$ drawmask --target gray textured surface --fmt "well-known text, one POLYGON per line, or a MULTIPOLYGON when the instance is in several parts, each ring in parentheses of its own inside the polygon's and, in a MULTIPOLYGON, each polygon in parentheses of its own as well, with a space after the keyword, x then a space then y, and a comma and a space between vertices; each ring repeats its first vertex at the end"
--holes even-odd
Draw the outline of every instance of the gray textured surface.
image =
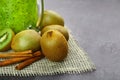
POLYGON ((95 64, 97 68, 97 70, 91 73, 89 73, 70 75, 64 74, 52 76, 47 76, 29 77, 8 77, 10 78, 6 77, 0 77, 1 80, 8 80, 12 79, 10 80, 120 80, 120 0, 45 0, 45 8, 47 9, 51 9, 56 11, 62 15, 64 17, 66 25, 71 31, 71 32, 75 38, 76 39, 78 40, 79 46, 81 46, 88 54, 91 59, 95 64))

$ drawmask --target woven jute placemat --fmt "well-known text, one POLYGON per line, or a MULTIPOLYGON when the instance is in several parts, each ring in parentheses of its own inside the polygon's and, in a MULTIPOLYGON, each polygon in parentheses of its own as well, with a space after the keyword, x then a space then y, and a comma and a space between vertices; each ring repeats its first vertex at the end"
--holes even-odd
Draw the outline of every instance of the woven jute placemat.
POLYGON ((61 62, 52 62, 45 58, 42 59, 23 69, 24 70, 15 70, 15 66, 16 64, 4 67, 0 67, 0 75, 5 76, 3 75, 12 76, 29 76, 44 75, 52 75, 64 73, 72 74, 75 73, 81 73, 86 72, 93 71, 95 70, 95 66, 89 58, 84 50, 80 48, 77 44, 75 40, 72 36, 71 34, 70 37, 70 38, 68 42, 69 49, 67 58, 63 61, 61 62))

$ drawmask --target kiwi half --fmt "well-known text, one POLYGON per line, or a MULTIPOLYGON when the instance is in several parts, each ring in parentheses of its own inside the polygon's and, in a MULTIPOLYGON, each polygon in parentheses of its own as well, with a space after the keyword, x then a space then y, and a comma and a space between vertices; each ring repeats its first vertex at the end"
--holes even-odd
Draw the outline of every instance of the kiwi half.
POLYGON ((12 29, 8 28, 3 28, 5 29, 0 29, 0 51, 6 51, 10 49, 11 47, 11 43, 14 36, 15 35, 12 29))

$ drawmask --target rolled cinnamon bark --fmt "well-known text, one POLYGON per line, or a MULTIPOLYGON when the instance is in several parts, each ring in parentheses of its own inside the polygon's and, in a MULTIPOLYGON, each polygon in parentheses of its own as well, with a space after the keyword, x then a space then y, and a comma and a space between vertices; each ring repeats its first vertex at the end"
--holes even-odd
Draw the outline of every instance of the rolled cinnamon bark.
POLYGON ((9 65, 23 61, 32 57, 22 57, 20 58, 13 58, 7 59, 3 61, 0 61, 0 67, 9 65))
POLYGON ((15 67, 15 69, 20 70, 24 68, 38 60, 39 60, 45 56, 42 54, 40 53, 42 52, 38 51, 40 52, 36 52, 36 54, 40 54, 42 55, 36 56, 38 57, 33 57, 22 62, 15 67))
POLYGON ((0 68, 1 66, 5 66, 9 65, 23 61, 31 58, 36 57, 41 55, 41 53, 42 52, 38 51, 32 54, 34 55, 31 57, 26 57, 14 58, 7 59, 3 61, 0 61, 0 68))
POLYGON ((32 54, 32 50, 26 50, 28 51, 16 52, 10 52, 4 53, 0 53, 0 58, 4 58, 17 57, 32 57, 33 55, 32 54))
POLYGON ((32 57, 34 55, 30 54, 16 54, 18 55, 14 54, 9 54, 11 55, 5 54, 0 54, 0 58, 14 58, 27 57, 32 57))
POLYGON ((38 57, 34 57, 29 59, 28 59, 22 62, 15 67, 16 70, 20 70, 31 64, 36 61, 42 58, 38 57))

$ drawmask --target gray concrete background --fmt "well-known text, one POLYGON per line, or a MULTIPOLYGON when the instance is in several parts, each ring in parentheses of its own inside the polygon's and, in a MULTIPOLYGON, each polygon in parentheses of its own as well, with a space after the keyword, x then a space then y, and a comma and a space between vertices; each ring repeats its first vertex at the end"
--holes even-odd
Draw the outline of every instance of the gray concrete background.
POLYGON ((0 77, 1 80, 45 80, 120 80, 120 0, 45 0, 45 9, 49 9, 53 10, 57 12, 64 17, 65 21, 65 25, 71 30, 71 33, 78 42, 80 47, 82 47, 88 54, 88 55, 93 62, 95 63, 97 70, 93 72, 89 73, 77 74, 72 75, 64 74, 51 76, 47 76, 27 77, 0 77))

